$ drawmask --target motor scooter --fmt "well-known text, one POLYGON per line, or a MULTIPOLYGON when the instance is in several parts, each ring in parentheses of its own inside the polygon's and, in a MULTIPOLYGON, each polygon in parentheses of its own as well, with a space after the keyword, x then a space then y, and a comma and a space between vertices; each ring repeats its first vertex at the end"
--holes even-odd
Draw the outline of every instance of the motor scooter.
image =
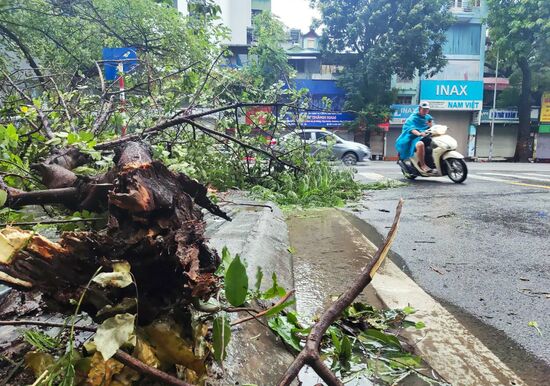
POLYGON ((467 177, 468 171, 463 155, 456 151, 458 144, 454 138, 447 134, 447 126, 441 125, 434 125, 425 131, 428 135, 424 138, 431 138, 431 144, 426 146, 425 159, 427 166, 431 168, 432 172, 425 172, 420 168, 418 158, 416 152, 412 157, 405 160, 397 160, 400 166, 403 174, 407 179, 413 180, 418 177, 439 177, 447 175, 454 183, 461 183, 465 181, 467 177))

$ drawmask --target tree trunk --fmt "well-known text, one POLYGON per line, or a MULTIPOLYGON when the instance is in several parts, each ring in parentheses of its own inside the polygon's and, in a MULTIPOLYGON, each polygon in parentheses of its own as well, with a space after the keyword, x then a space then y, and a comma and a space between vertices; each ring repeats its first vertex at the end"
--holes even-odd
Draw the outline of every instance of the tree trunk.
POLYGON ((518 131, 517 144, 514 159, 517 162, 528 162, 532 155, 532 151, 530 147, 531 138, 530 135, 530 124, 531 102, 531 70, 526 57, 520 57, 518 60, 518 64, 522 72, 521 96, 518 108, 519 116, 519 126, 518 131))
MULTIPOLYGON (((176 307, 186 307, 194 298, 207 299, 217 292, 218 282, 213 273, 219 265, 219 258, 216 252, 209 249, 204 238, 204 222, 197 204, 222 217, 229 219, 225 213, 208 199, 206 187, 182 174, 171 173, 163 163, 152 160, 148 149, 140 143, 128 142, 115 158, 116 167, 109 171, 111 183, 99 186, 93 181, 87 181, 57 164, 44 164, 36 170, 43 171, 44 180, 57 188, 36 192, 9 192, 9 201, 14 205, 36 204, 48 202, 80 207, 88 199, 88 206, 102 206, 108 209, 108 226, 102 232, 66 232, 57 243, 31 232, 10 228, 0 230, 0 281, 22 290, 40 290, 51 303, 66 310, 72 309, 71 299, 78 299, 88 281, 100 266, 106 273, 114 269, 113 264, 121 260, 128 261, 137 287, 140 323, 146 323, 176 307)), ((122 288, 103 287, 93 282, 81 307, 95 320, 102 319, 111 307, 136 294, 134 286, 122 288)))

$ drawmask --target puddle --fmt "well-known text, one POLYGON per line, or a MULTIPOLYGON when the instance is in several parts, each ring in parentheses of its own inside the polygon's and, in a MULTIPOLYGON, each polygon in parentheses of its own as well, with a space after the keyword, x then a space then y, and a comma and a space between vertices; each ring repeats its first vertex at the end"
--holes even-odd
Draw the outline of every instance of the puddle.
MULTIPOLYGON (((328 209, 308 212, 304 215, 291 215, 287 220, 290 244, 293 249, 293 262, 296 297, 296 309, 305 322, 309 322, 330 304, 333 296, 337 296, 344 292, 369 261, 376 251, 371 246, 366 244, 363 235, 356 227, 351 224, 341 212, 335 209, 328 209)), ((367 303, 377 308, 385 308, 372 288, 368 286, 356 300, 367 303)), ((311 368, 304 368, 300 373, 299 378, 303 386, 312 386, 322 384, 320 379, 311 368)), ((405 386, 423 386, 428 384, 412 374, 398 384, 405 386)), ((372 381, 364 378, 353 379, 345 385, 362 386, 373 385, 372 381)))
MULTIPOLYGON (((297 301, 296 306, 298 313, 310 320, 332 302, 332 296, 338 296, 350 285, 352 281, 361 271, 375 251, 361 241, 362 235, 352 227, 348 221, 334 208, 320 211, 314 211, 315 215, 301 216, 290 216, 287 220, 290 244, 294 250, 293 259, 296 296, 297 301)), ((357 300, 368 303, 378 308, 382 305, 373 290, 367 287, 357 300)))

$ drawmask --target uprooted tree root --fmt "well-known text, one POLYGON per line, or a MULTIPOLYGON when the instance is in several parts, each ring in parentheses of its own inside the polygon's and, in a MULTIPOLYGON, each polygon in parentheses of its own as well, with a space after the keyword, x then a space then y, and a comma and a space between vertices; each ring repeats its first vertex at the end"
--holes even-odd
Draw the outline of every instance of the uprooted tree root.
MULTIPOLYGON (((23 291, 39 290, 49 304, 68 313, 74 309, 73 299, 81 299, 80 309, 87 312, 95 322, 99 323, 121 311, 121 305, 126 304, 122 312, 136 313, 138 325, 148 326, 168 315, 173 315, 175 309, 185 310, 196 299, 206 300, 215 295, 220 287, 214 272, 220 264, 219 256, 206 245, 202 215, 196 204, 223 218, 231 220, 222 210, 208 199, 206 187, 180 173, 172 173, 162 163, 152 160, 148 148, 140 143, 125 140, 115 157, 116 166, 104 174, 94 178, 78 176, 70 170, 85 161, 78 152, 66 152, 55 155, 33 168, 41 174, 43 182, 49 189, 44 191, 24 192, 2 186, 8 193, 7 205, 13 207, 36 204, 58 203, 70 208, 91 210, 105 208, 108 214, 107 228, 98 232, 65 232, 57 243, 31 232, 9 227, 0 231, 0 281, 23 291), (129 262, 134 286, 103 286, 90 280, 100 267, 111 272, 122 261, 129 262), (138 295, 135 302, 124 301, 138 295)), ((394 222, 384 244, 346 292, 326 310, 312 329, 303 348, 280 381, 279 385, 290 385, 304 365, 310 365, 324 381, 331 385, 342 384, 320 358, 320 342, 327 329, 368 285, 387 254, 396 233, 402 206, 402 199, 398 205, 394 222)), ((168 384, 183 385, 188 384, 143 362, 118 349, 113 357, 126 366, 168 384)), ((204 369, 204 364, 201 358, 196 368, 204 369)))
MULTIPOLYGON (((89 279, 99 266, 111 271, 113 264, 120 260, 129 261, 139 294, 139 306, 138 321, 142 324, 151 323, 160 313, 165 313, 177 305, 185 306, 195 298, 208 299, 217 291, 217 281, 213 273, 219 264, 219 256, 209 249, 204 240, 204 224, 201 212, 193 203, 198 203, 212 212, 227 219, 226 215, 206 197, 206 188, 182 174, 172 173, 161 163, 152 160, 146 147, 134 142, 128 142, 119 155, 116 167, 96 180, 83 180, 58 164, 42 164, 44 183, 55 188, 37 192, 13 192, 7 202, 12 206, 35 203, 32 199, 37 197, 40 204, 53 197, 51 201, 59 202, 54 193, 62 189, 64 205, 80 208, 108 207, 108 224, 106 230, 99 232, 65 232, 57 243, 30 232, 7 227, 3 232, 3 239, 13 248, 2 253, 2 281, 21 290, 39 290, 58 306, 66 310, 73 309, 70 300, 79 297, 89 279), (109 190, 104 187, 108 180, 109 190)), ((105 288, 93 283, 81 307, 93 318, 105 307, 117 304, 125 297, 132 296, 134 289, 105 288)))

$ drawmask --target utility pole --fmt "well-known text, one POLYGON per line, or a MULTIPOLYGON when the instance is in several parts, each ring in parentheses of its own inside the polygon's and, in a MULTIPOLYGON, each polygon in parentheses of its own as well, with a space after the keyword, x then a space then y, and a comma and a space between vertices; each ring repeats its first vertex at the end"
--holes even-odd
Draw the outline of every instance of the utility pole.
POLYGON ((490 143, 488 162, 492 161, 493 154, 494 138, 494 124, 496 112, 495 110, 496 102, 497 80, 498 76, 499 62, 499 49, 497 49, 496 67, 495 74, 494 82, 493 99, 493 103, 491 113, 492 114, 491 119, 490 143))

